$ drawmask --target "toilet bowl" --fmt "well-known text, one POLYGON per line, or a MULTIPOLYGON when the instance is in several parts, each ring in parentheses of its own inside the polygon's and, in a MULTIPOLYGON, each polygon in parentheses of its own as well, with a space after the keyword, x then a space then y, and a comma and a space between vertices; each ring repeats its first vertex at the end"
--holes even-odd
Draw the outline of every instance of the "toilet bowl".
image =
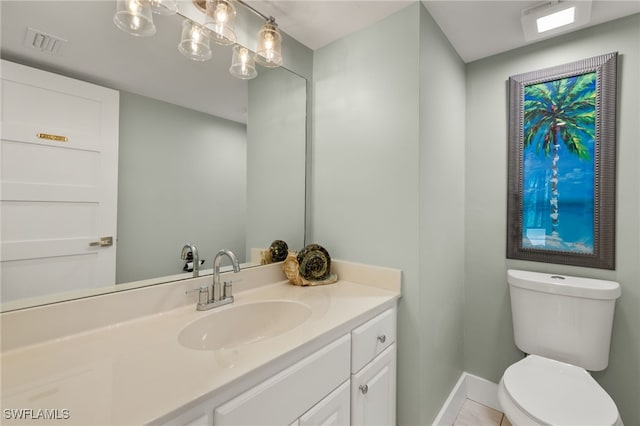
POLYGON ((623 426, 616 405, 609 395, 605 392, 586 370, 580 367, 535 355, 530 355, 506 369, 499 384, 498 399, 506 416, 514 426, 536 425, 573 426, 623 426))

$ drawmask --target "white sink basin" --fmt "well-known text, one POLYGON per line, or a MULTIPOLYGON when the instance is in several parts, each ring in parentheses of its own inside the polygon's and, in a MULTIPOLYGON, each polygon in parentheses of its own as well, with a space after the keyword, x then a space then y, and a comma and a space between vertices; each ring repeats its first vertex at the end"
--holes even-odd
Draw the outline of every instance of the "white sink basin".
POLYGON ((219 311, 214 311, 210 314, 189 324, 179 333, 178 340, 184 347, 200 350, 215 350, 223 348, 230 348, 252 343, 279 335, 296 327, 307 319, 311 314, 311 309, 302 303, 287 301, 265 301, 240 305, 232 305, 219 311))

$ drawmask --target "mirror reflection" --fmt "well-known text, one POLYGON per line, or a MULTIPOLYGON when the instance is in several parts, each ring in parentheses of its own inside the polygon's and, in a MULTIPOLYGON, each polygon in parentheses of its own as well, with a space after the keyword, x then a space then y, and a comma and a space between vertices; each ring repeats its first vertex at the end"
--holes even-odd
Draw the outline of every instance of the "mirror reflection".
MULTIPOLYGON (((152 37, 132 37, 113 26, 115 2, 2 1, 2 59, 117 90, 119 98, 116 231, 111 246, 88 246, 109 235, 81 235, 86 243, 80 251, 86 258, 105 250, 114 250, 115 267, 113 277, 87 278, 84 274, 97 272, 90 262, 85 271, 68 261, 70 256, 29 257, 39 243, 53 244, 52 238, 35 234, 33 223, 53 222, 64 225, 66 216, 61 212, 41 207, 55 204, 5 197, 8 171, 35 168, 32 156, 24 156, 24 164, 6 165, 16 159, 7 154, 18 143, 7 129, 8 112, 21 110, 3 97, 2 166, 3 189, 2 206, 2 309, 6 310, 191 277, 191 273, 183 271, 186 262, 180 256, 185 243, 196 244, 206 274, 217 251, 224 248, 234 251, 245 267, 259 264, 259 252, 276 239, 286 240, 292 249, 304 247, 306 108, 306 80, 285 69, 257 67, 258 77, 246 82, 229 75, 233 48, 211 44, 213 60, 199 63, 188 60, 177 50, 183 23, 181 16, 154 16, 157 33, 152 37), (24 43, 30 28, 65 40, 56 54, 32 48, 24 43), (12 253, 19 242, 29 256, 19 259, 12 253), (56 262, 55 275, 43 269, 43 265, 56 262), (30 204, 29 218, 20 209, 30 204), (68 286, 79 275, 80 285, 68 286), (55 221, 44 219, 45 215, 59 216, 55 221)), ((56 235, 56 240, 79 239, 78 235, 56 235)), ((3 94, 10 86, 3 71, 3 94)), ((35 141, 28 146, 48 143, 35 141)))

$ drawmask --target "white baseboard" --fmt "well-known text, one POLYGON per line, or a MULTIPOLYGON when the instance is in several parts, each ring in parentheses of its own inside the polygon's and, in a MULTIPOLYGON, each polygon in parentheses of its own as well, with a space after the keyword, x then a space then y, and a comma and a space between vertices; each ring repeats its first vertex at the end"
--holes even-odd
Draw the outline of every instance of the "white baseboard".
POLYGON ((432 426, 452 426, 458 413, 462 407, 467 396, 467 392, 466 379, 467 373, 463 372, 458 381, 452 390, 433 423, 432 426))
POLYGON ((451 426, 454 422, 459 411, 467 398, 497 410, 502 411, 497 396, 498 385, 492 382, 477 376, 463 372, 434 421, 432 426, 451 426))

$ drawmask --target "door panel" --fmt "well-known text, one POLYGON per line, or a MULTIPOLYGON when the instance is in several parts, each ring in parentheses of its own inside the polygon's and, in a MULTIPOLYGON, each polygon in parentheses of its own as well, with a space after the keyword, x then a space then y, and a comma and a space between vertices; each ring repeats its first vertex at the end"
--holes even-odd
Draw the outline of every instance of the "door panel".
POLYGON ((9 302, 22 298, 107 286, 115 284, 117 193, 119 93, 113 90, 2 60, 2 127, 0 152, 2 239, 2 302, 9 302), (114 245, 105 247, 89 245, 105 236, 113 237, 114 245))

